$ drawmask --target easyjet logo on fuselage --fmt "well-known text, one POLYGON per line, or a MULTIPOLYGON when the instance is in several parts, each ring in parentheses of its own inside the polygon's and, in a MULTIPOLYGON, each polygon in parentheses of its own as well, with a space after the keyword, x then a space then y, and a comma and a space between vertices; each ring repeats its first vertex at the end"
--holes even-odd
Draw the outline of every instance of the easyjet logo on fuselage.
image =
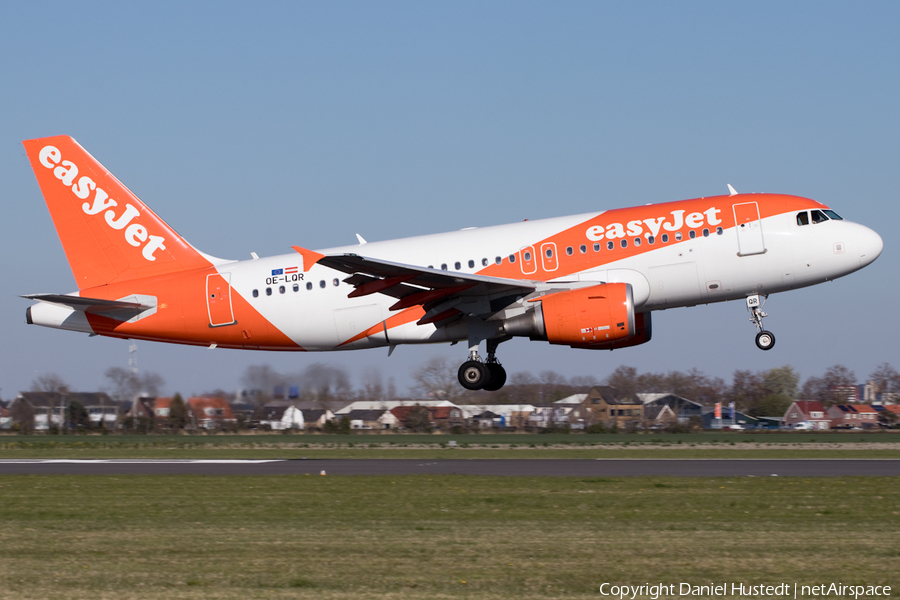
POLYGON ((166 249, 164 237, 150 234, 146 227, 138 222, 131 222, 140 216, 140 210, 127 202, 121 214, 117 216, 113 209, 118 206, 118 202, 113 199, 88 176, 84 175, 76 181, 79 171, 78 166, 71 161, 63 159, 59 148, 49 145, 40 149, 39 160, 44 167, 53 170, 53 175, 72 191, 78 199, 87 200, 93 190, 94 196, 92 202, 84 202, 81 207, 85 214, 93 216, 103 212, 106 224, 114 230, 122 231, 126 242, 136 248, 143 246, 141 254, 148 261, 155 261, 154 251, 166 249))
POLYGON ((670 211, 671 219, 667 216, 638 220, 632 220, 625 223, 614 222, 607 225, 595 225, 588 228, 585 233, 586 237, 592 241, 599 241, 603 239, 612 240, 632 236, 636 237, 644 235, 656 237, 661 230, 675 232, 686 226, 693 229, 701 227, 705 224, 716 226, 723 222, 716 215, 722 211, 714 206, 702 212, 692 212, 686 215, 686 210, 682 209, 670 211))

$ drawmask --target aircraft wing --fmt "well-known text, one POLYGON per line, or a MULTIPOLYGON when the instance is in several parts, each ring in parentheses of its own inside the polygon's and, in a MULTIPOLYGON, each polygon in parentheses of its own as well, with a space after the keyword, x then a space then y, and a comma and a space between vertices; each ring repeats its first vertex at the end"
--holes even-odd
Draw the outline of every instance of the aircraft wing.
POLYGON ((354 254, 322 256, 316 263, 351 275, 343 281, 357 288, 348 297, 360 297, 375 293, 381 293, 398 299, 390 310, 399 310, 419 305, 425 309, 426 315, 420 320, 419 324, 441 321, 455 317, 462 313, 485 317, 500 311, 520 298, 535 291, 538 283, 525 280, 509 279, 440 270, 364 257, 354 254))

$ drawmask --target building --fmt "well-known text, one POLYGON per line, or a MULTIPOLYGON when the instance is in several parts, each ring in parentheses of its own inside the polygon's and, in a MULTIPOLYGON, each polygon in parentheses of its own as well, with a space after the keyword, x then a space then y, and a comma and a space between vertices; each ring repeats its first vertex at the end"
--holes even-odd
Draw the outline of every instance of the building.
POLYGON ((22 426, 27 420, 27 426, 39 431, 47 430, 52 426, 60 426, 72 402, 79 402, 85 409, 92 427, 102 426, 111 429, 117 427, 121 410, 120 405, 103 392, 21 392, 10 406, 10 418, 22 426))
POLYGON ((799 400, 793 402, 785 413, 782 423, 783 427, 788 428, 792 428, 801 423, 809 422, 813 430, 828 430, 831 426, 831 421, 823 404, 819 401, 803 401, 799 400))
POLYGON ((529 423, 529 419, 536 407, 531 404, 478 404, 476 405, 459 405, 464 420, 470 421, 477 416, 487 412, 491 412, 497 415, 496 427, 507 428, 524 429, 529 423))
POLYGON ((194 427, 204 429, 220 429, 236 425, 236 419, 227 400, 221 397, 192 397, 185 402, 188 412, 189 421, 194 427))
POLYGON ((304 416, 301 410, 289 405, 264 405, 262 409, 259 423, 261 427, 270 429, 274 431, 289 430, 293 429, 300 430, 304 429, 304 416))
POLYGON ((363 429, 372 430, 395 429, 400 425, 400 421, 390 410, 380 409, 357 409, 346 413, 336 415, 336 417, 347 418, 350 422, 351 429, 363 429))
POLYGON ((872 428, 879 427, 878 411, 869 405, 856 405, 842 404, 832 406, 827 410, 827 414, 831 422, 831 428, 840 428, 844 429, 855 428, 872 428))
POLYGON ((703 428, 716 430, 734 427, 741 428, 756 428, 758 423, 758 419, 736 410, 733 411, 733 417, 728 407, 720 407, 720 413, 721 417, 717 418, 715 415, 716 410, 715 406, 704 406, 702 416, 703 428))
POLYGON ((615 389, 608 386, 599 386, 592 388, 584 402, 584 406, 589 410, 591 422, 600 423, 610 428, 615 427, 621 429, 632 429, 643 426, 644 416, 644 404, 637 398, 621 398, 616 396, 615 389))
MULTIPOLYGON (((657 417, 666 413, 663 412, 656 412, 659 407, 666 406, 675 414, 679 423, 683 424, 687 424, 692 417, 701 418, 703 413, 703 406, 699 403, 671 393, 639 393, 635 396, 644 404, 645 412, 649 413, 651 410, 657 417)), ((648 414, 644 416, 649 420, 653 420, 648 414)))

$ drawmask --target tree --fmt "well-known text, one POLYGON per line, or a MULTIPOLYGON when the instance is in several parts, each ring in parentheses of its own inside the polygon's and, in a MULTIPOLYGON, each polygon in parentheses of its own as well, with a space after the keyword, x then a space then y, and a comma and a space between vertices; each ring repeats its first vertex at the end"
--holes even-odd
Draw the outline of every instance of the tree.
POLYGON ((629 397, 639 392, 639 379, 637 369, 633 367, 621 365, 614 370, 606 379, 606 384, 616 389, 619 394, 629 397))
POLYGON ((157 396, 164 383, 164 379, 161 375, 151 372, 146 372, 140 375, 119 367, 109 367, 104 374, 111 382, 110 395, 118 401, 131 401, 141 395, 157 396))
POLYGON ((769 416, 783 416, 793 402, 793 398, 784 394, 771 394, 762 398, 754 407, 749 410, 749 414, 754 417, 769 416))
POLYGON ((417 405, 409 410, 404 421, 404 426, 411 431, 422 432, 431 432, 431 415, 428 408, 417 405))
POLYGON ((82 403, 76 400, 72 400, 69 404, 67 411, 67 415, 66 422, 76 428, 80 427, 84 429, 90 429, 92 425, 88 412, 82 403))
POLYGON ((454 400, 460 394, 456 369, 448 365, 447 360, 439 356, 431 359, 414 372, 413 377, 415 382, 414 387, 415 391, 424 397, 428 397, 438 400, 454 400))
POLYGON ((57 373, 48 373, 37 376, 33 381, 31 387, 31 391, 42 392, 52 392, 67 393, 71 391, 70 387, 57 373))
POLYGON ((168 421, 171 428, 178 430, 184 429, 184 427, 189 423, 189 416, 187 407, 180 393, 175 393, 170 404, 168 421))
POLYGON ((885 362, 879 365, 869 376, 869 380, 873 381, 878 388, 878 393, 900 393, 900 374, 889 364, 885 362))
POLYGON ((826 370, 822 377, 811 377, 804 383, 801 393, 805 399, 820 401, 827 405, 846 403, 847 399, 847 394, 839 390, 840 387, 856 385, 856 375, 844 365, 833 365, 826 370))

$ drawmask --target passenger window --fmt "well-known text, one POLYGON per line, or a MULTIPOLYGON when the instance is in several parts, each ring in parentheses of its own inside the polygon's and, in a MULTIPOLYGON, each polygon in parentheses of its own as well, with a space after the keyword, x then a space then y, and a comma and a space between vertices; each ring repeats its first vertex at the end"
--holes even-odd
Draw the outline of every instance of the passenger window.
POLYGON ((822 211, 818 210, 813 210, 811 215, 813 224, 817 224, 829 220, 822 211))
POLYGON ((614 242, 610 241, 608 241, 607 244, 607 249, 609 250, 613 250, 614 248, 614 242))
POLYGON ((441 270, 447 271, 447 265, 448 264, 445 263, 441 264, 441 270))
POLYGON ((651 236, 648 237, 648 242, 651 246, 652 245, 655 243, 655 237, 651 235, 651 236))
POLYGON ((809 224, 809 217, 807 211, 804 211, 797 214, 797 224, 800 226, 804 226, 809 224))
POLYGON ((306 287, 306 288, 308 291, 313 289, 313 285, 312 282, 307 282, 306 287))
POLYGON ((627 248, 628 244, 628 243, 627 239, 622 239, 620 243, 621 247, 623 248, 627 248))
POLYGON ((295 284, 297 283, 293 284, 293 292, 298 292, 299 290, 299 284, 295 284))
POLYGON ((663 234, 661 238, 661 239, 663 243, 667 243, 668 241, 668 234, 663 234))
POLYGON ((545 253, 548 258, 552 258, 553 256, 553 249, 551 248, 547 248, 545 251, 545 253))
POLYGON ((642 243, 640 238, 635 238, 634 241, 634 245, 636 246, 640 246, 641 244, 642 243))
POLYGON ((595 252, 599 252, 601 247, 599 243, 594 243, 593 246, 593 251, 595 252))
POLYGON ((259 292, 258 289, 254 289, 252 292, 252 296, 255 298, 257 298, 259 296, 259 292))
POLYGON ((587 249, 586 245, 581 245, 579 249, 582 254, 586 253, 587 249))
POLYGON ((709 229, 704 228, 702 231, 703 238, 704 237, 709 237, 710 231, 709 233, 709 229))
POLYGON ((454 263, 455 270, 458 271, 461 269, 461 263, 457 261, 457 262, 454 263))
POLYGON ((285 285, 284 287, 283 285, 279 287, 279 292, 280 294, 284 294, 286 290, 285 285))
POLYGON ((486 267, 487 265, 488 267, 489 262, 487 258, 483 258, 482 261, 482 266, 486 267))
POLYGON ((717 235, 723 235, 723 233, 724 231, 722 227, 717 227, 716 231, 717 235))
POLYGON ((825 210, 824 212, 830 219, 835 220, 843 220, 842 217, 832 210, 825 210))
POLYGON ((523 255, 523 259, 527 262, 532 260, 532 256, 530 252, 529 251, 525 251, 523 255))
POLYGON ((333 286, 337 287, 338 285, 339 287, 339 280, 338 278, 334 278, 333 281, 333 286))
POLYGON ((509 257, 510 264, 511 263, 515 263, 516 261, 516 256, 513 254, 512 253, 509 257))
POLYGON ((570 256, 573 254, 573 248, 571 247, 567 247, 566 250, 566 254, 570 256))
POLYGON ((690 239, 695 239, 696 237, 696 231, 692 230, 690 230, 689 235, 690 239))
POLYGON ((267 289, 266 287, 266 294, 267 296, 271 296, 272 294, 272 290, 269 286, 267 289))
POLYGON ((498 257, 495 257, 495 264, 500 265, 502 264, 502 259, 500 256, 496 256, 498 257))
POLYGON ((475 261, 473 260, 469 260, 468 263, 468 267, 470 268, 474 268, 475 266, 475 261))
POLYGON ((326 283, 325 280, 320 280, 319 285, 319 287, 323 289, 326 287, 326 283))
POLYGON ((675 236, 676 241, 681 241, 683 237, 681 232, 677 232, 676 231, 675 236))

